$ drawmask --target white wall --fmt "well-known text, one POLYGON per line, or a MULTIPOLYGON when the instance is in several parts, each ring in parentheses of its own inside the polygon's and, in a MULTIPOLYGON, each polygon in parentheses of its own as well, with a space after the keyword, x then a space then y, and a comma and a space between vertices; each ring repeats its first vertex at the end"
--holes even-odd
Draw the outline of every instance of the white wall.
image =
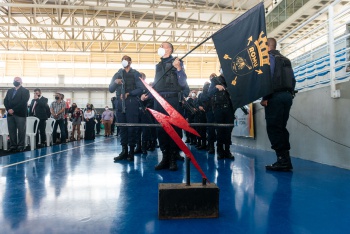
MULTIPOLYGON (((341 97, 337 99, 330 98, 330 87, 325 87, 304 92, 298 93, 296 97, 293 101, 293 105, 291 110, 287 128, 290 134, 291 152, 291 156, 343 168, 350 169, 350 123, 349 119, 350 101, 350 81, 336 85, 341 91, 341 97)), ((265 114, 263 109, 258 102, 254 106, 254 123, 256 139, 233 138, 233 143, 258 149, 271 150, 269 141, 266 132, 265 114)))

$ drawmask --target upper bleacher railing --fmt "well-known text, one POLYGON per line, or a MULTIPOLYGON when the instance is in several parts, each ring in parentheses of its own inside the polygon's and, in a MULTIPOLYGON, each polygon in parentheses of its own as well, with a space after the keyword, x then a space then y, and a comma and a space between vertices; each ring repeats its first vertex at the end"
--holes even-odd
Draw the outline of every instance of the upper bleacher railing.
POLYGON ((350 23, 349 19, 350 11, 350 5, 337 5, 341 2, 337 0, 332 4, 307 21, 302 25, 290 32, 287 36, 291 35, 301 30, 303 35, 301 37, 291 40, 283 44, 283 41, 287 41, 287 37, 280 39, 278 44, 282 44, 281 52, 291 59, 297 83, 295 88, 300 92, 331 85, 332 97, 337 98, 339 94, 335 88, 336 83, 344 82, 350 80, 350 23), (308 24, 319 17, 324 17, 325 15, 328 19, 313 29, 307 30, 308 24), (315 39, 310 40, 310 36, 318 33, 322 33, 315 39), (336 16, 332 17, 335 12, 336 16))

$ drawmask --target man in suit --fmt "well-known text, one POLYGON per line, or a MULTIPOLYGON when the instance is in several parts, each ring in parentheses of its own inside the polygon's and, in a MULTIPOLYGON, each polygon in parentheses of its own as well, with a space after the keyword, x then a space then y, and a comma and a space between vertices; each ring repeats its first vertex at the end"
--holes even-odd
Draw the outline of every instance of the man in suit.
POLYGON ((39 88, 35 88, 37 89, 34 89, 34 98, 31 102, 30 107, 30 116, 34 116, 38 118, 40 120, 38 126, 38 130, 36 135, 36 139, 37 147, 43 147, 45 146, 46 138, 46 131, 45 133, 46 127, 47 113, 46 111, 48 107, 48 99, 42 96, 41 94, 41 90, 39 88), (39 140, 39 133, 40 131, 40 136, 41 144, 38 144, 39 140))
POLYGON ((13 152, 17 151, 21 152, 25 150, 26 123, 27 111, 27 103, 30 96, 29 91, 22 86, 22 79, 19 77, 15 77, 13 83, 15 87, 8 90, 4 100, 4 104, 7 112, 8 112, 7 119, 9 133, 10 139, 10 146, 9 151, 13 152), (18 133, 18 138, 16 137, 18 133))

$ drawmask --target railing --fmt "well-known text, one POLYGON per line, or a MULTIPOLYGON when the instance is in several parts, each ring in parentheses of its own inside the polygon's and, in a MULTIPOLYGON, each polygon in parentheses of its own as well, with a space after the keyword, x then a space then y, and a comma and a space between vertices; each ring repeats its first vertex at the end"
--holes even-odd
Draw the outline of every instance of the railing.
MULTIPOLYGON (((330 57, 331 56, 327 55, 320 58, 302 65, 293 68, 297 82, 296 85, 296 89, 299 91, 305 91, 309 89, 318 87, 322 87, 326 85, 329 85, 330 81, 330 57)), ((346 57, 350 50, 350 48, 345 48, 338 50, 335 54, 335 72, 336 76, 335 77, 336 83, 342 82, 346 81, 350 79, 350 73, 346 71, 347 67, 350 65, 350 61, 348 61, 346 57)))
MULTIPOLYGON (((297 83, 295 88, 299 91, 305 91, 326 86, 331 86, 331 97, 336 98, 340 97, 335 88, 336 83, 344 82, 350 80, 350 29, 350 22, 348 17, 350 13, 350 4, 340 6, 339 0, 335 0, 331 5, 324 9, 297 28, 291 31, 287 36, 291 35, 298 32, 301 36, 293 40, 289 40, 288 43, 284 43, 282 47, 281 52, 292 60, 295 75, 297 83), (308 30, 308 25, 319 16, 328 16, 327 20, 316 27, 308 30), (335 17, 333 17, 335 5, 338 10, 335 17), (323 34, 315 38, 312 39, 313 34, 323 34)), ((280 44, 286 41, 287 37, 285 37, 278 41, 280 44)))
POLYGON ((303 1, 297 0, 283 0, 279 2, 279 1, 275 0, 276 4, 274 4, 274 3, 267 7, 266 24, 268 34, 270 32, 271 32, 286 20, 292 15, 306 4, 309 0, 301 0, 303 1))

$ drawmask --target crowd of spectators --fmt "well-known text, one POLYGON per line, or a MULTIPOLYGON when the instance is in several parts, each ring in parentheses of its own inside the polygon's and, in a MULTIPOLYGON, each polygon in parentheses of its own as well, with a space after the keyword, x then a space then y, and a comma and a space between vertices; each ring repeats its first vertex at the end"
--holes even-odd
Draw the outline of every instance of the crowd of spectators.
POLYGON ((84 106, 80 107, 75 102, 70 106, 62 93, 55 93, 53 102, 48 103, 48 98, 43 96, 39 88, 34 89, 34 97, 29 103, 29 91, 22 86, 22 79, 19 77, 14 77, 14 88, 9 89, 4 100, 5 108, 4 113, 0 112, 0 118, 6 118, 9 130, 8 142, 9 144, 8 151, 13 152, 18 152, 26 150, 29 145, 25 145, 26 129, 26 123, 27 117, 35 117, 40 120, 34 124, 33 128, 37 129, 36 140, 36 148, 41 148, 47 146, 46 132, 48 120, 54 121, 52 133, 53 145, 64 144, 70 141, 78 141, 84 138, 86 140, 94 140, 96 135, 100 135, 101 129, 105 129, 105 137, 113 136, 114 130, 115 116, 111 110, 106 106, 104 110, 99 110, 95 109, 92 103, 88 103, 84 106), (10 133, 18 132, 18 134, 12 134, 10 133))

